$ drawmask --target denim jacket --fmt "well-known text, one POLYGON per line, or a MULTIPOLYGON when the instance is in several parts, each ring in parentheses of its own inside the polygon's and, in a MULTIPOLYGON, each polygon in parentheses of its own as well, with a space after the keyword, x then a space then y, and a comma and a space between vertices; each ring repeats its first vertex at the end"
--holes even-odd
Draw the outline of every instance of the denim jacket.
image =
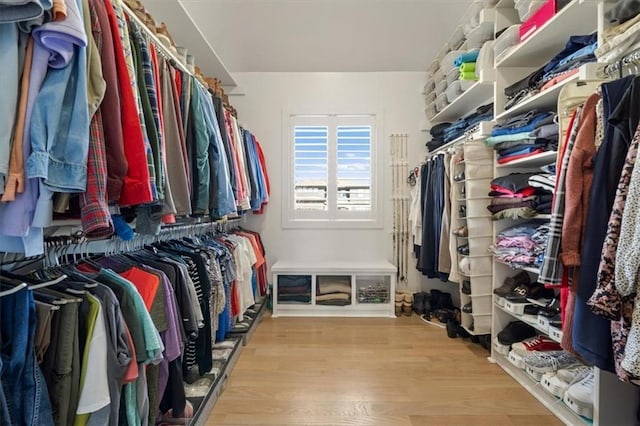
POLYGON ((87 94, 86 54, 87 38, 84 28, 80 4, 73 0, 67 2, 68 17, 63 21, 50 23, 55 26, 55 32, 49 30, 48 39, 35 37, 38 43, 56 44, 57 49, 57 60, 49 60, 49 69, 36 100, 30 125, 32 152, 27 162, 27 174, 29 178, 39 177, 50 190, 60 192, 81 192, 85 190, 87 174, 86 165, 89 142, 89 116, 87 94))

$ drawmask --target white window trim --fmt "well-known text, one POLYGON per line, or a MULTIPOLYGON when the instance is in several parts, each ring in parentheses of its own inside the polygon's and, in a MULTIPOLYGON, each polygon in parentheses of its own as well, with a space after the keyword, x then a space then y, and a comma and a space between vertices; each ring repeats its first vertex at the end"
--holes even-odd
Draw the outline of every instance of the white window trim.
MULTIPOLYGON (((384 144, 382 124, 383 122, 381 113, 338 113, 332 112, 312 113, 283 111, 282 124, 282 181, 284 186, 282 192, 282 229, 384 229, 384 206, 383 199, 384 179, 383 154, 384 144), (371 165, 371 212, 338 212, 335 207, 335 200, 330 195, 328 201, 329 212, 319 211, 294 211, 294 128, 293 121, 302 117, 309 118, 309 122, 313 122, 313 118, 330 116, 335 119, 329 130, 329 138, 335 140, 336 124, 340 125, 341 118, 350 118, 366 117, 367 123, 372 125, 371 165), (328 216, 332 213, 336 216, 328 216)), ((336 165, 335 150, 329 148, 329 187, 335 187, 336 174, 335 169, 336 165)))

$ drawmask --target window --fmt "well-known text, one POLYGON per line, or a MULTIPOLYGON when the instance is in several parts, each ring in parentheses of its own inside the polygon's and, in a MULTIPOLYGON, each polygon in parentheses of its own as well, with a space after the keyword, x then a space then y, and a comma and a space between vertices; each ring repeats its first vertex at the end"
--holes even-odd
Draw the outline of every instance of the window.
POLYGON ((379 226, 376 208, 376 173, 377 169, 375 144, 376 136, 375 115, 294 115, 289 117, 290 137, 289 148, 286 152, 287 174, 287 189, 285 226, 299 227, 310 226, 335 226, 342 222, 356 227, 361 226, 366 227, 379 226))

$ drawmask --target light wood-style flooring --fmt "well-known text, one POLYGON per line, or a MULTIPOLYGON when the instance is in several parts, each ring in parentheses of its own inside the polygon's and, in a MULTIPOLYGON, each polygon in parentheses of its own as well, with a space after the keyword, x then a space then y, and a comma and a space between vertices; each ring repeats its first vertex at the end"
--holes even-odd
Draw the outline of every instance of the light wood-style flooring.
POLYGON ((265 318, 242 353, 227 386, 208 420, 207 425, 348 425, 415 426, 429 425, 494 426, 511 425, 524 426, 561 425, 556 418, 496 365, 489 363, 485 349, 466 340, 447 338, 444 330, 424 323, 415 316, 394 319, 298 318, 265 318))

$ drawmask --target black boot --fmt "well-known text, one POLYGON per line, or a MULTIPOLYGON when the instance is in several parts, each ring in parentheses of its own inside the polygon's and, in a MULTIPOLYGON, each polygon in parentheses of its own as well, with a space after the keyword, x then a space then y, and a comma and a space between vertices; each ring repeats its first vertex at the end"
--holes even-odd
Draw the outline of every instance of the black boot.
POLYGON ((426 293, 422 292, 418 292, 413 294, 413 310, 417 315, 421 315, 425 313, 425 297, 426 293))

